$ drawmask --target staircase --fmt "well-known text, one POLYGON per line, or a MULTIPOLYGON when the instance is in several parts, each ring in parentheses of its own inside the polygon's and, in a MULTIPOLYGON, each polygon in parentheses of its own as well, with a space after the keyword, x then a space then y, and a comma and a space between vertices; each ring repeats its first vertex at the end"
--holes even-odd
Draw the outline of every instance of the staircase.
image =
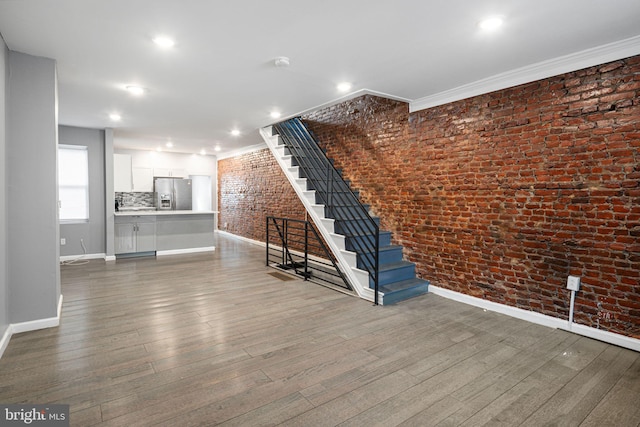
POLYGON ((415 277, 415 264, 403 260, 402 246, 391 245, 391 232, 379 230, 379 218, 371 217, 368 206, 361 204, 357 192, 352 191, 349 184, 335 168, 300 119, 295 118, 261 129, 260 133, 336 258, 350 284, 360 297, 380 304, 391 304, 428 292, 428 282, 415 277))

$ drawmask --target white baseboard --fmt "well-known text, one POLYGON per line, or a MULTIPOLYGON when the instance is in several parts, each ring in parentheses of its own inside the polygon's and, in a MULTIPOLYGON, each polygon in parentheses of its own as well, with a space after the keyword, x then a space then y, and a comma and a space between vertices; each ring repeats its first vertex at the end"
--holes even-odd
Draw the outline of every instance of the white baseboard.
POLYGON ((248 243, 263 247, 266 247, 266 243, 241 236, 237 235, 225 231, 219 230, 217 230, 214 232, 225 235, 227 237, 233 238, 236 239, 241 240, 248 243))
POLYGON ((104 258, 105 262, 116 261, 116 256, 114 255, 108 256, 106 254, 104 258))
POLYGON ((107 254, 103 253, 97 253, 95 254, 86 254, 76 255, 64 256, 60 256, 60 262, 71 261, 75 260, 96 259, 105 259, 107 254))
POLYGON ((608 343, 640 352, 640 340, 614 333, 578 324, 574 322, 570 326, 566 325, 559 329, 564 329, 574 333, 608 343))
POLYGON ((429 292, 442 297, 513 317, 533 323, 553 328, 569 331, 583 336, 640 352, 640 340, 622 335, 574 323, 569 324, 569 321, 538 313, 489 301, 450 290, 429 284, 429 292))
POLYGON ((11 324, 8 327, 0 340, 0 356, 1 358, 8 345, 12 335, 14 334, 59 326, 60 322, 63 300, 63 295, 60 295, 57 308, 57 315, 54 317, 30 321, 11 324))
POLYGON ((206 247, 192 248, 184 249, 170 250, 156 251, 156 256, 174 255, 179 254, 185 254, 203 252, 210 252, 215 251, 215 246, 209 246, 211 247, 206 247))
POLYGON ((1 358, 9 343, 12 333, 11 328, 12 330, 11 325, 8 325, 8 326, 0 340, 0 358, 1 358))
POLYGON ((59 326, 60 322, 61 313, 63 300, 63 295, 60 295, 57 310, 57 315, 54 317, 12 324, 11 325, 12 330, 12 334, 25 332, 59 326))

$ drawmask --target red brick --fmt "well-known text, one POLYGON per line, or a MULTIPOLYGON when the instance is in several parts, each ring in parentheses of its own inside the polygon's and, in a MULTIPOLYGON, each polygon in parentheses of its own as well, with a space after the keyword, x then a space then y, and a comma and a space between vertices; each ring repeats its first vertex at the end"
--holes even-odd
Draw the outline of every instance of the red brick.
POLYGON ((305 219, 304 207, 268 149, 264 149, 232 158, 225 159, 218 162, 218 194, 219 206, 218 225, 219 229, 257 241, 265 241, 266 232, 265 225, 267 216, 286 217, 296 219, 305 219))
MULTIPOLYGON (((592 326, 597 324, 613 332, 640 338, 640 316, 621 302, 640 298, 627 290, 639 287, 640 255, 636 228, 640 219, 637 160, 640 156, 640 107, 637 102, 640 56, 411 113, 405 103, 366 95, 303 116, 328 153, 376 214, 381 215, 383 227, 393 232, 393 241, 405 245, 405 257, 416 263, 416 271, 435 285, 496 302, 561 318, 567 318, 566 277, 570 271, 583 277, 584 288, 577 294, 581 303, 576 305, 576 321, 592 326), (598 307, 601 298, 608 298, 606 316, 598 307)), ((261 241, 259 227, 266 212, 304 216, 287 181, 267 171, 276 164, 263 153, 258 158, 244 157, 219 161, 220 223, 229 222, 234 232, 261 241), (254 200, 241 200, 235 190, 239 182, 246 186, 256 185, 246 165, 256 165, 260 174, 279 180, 278 191, 264 189, 244 194, 254 200), (272 200, 272 209, 262 199, 272 200)))

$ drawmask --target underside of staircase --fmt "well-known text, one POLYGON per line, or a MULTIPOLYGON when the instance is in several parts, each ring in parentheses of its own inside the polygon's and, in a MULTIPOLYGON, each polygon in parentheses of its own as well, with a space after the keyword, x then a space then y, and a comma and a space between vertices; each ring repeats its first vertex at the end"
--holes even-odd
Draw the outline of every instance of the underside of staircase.
POLYGON ((334 167, 300 119, 297 118, 261 129, 260 133, 305 207, 322 236, 334 255, 344 275, 355 292, 362 298, 372 301, 376 300, 374 291, 376 278, 378 282, 378 303, 383 304, 393 304, 426 293, 428 289, 428 281, 416 277, 414 264, 403 259, 403 247, 391 244, 391 232, 378 230, 379 219, 370 215, 368 206, 361 204, 357 192, 352 191, 349 184, 334 167), (346 202, 355 198, 355 203, 346 202), (316 169, 309 169, 311 163, 316 169))

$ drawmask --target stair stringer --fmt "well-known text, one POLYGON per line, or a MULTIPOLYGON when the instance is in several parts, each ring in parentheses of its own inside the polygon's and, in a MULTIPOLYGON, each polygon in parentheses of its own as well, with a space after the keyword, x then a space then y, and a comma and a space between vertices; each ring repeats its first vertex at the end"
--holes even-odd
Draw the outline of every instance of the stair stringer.
MULTIPOLYGON (((374 301, 374 290, 369 287, 369 273, 356 267, 357 253, 345 250, 345 236, 334 232, 333 219, 324 217, 325 205, 315 204, 315 190, 307 190, 307 179, 299 177, 299 167, 291 165, 291 156, 286 154, 284 145, 278 144, 279 135, 272 135, 271 126, 260 129, 260 134, 273 155, 310 216, 313 220, 322 236, 329 246, 336 259, 337 263, 341 268, 349 283, 358 296, 369 301, 374 301)), ((379 293, 380 300, 382 301, 383 294, 379 293)))

